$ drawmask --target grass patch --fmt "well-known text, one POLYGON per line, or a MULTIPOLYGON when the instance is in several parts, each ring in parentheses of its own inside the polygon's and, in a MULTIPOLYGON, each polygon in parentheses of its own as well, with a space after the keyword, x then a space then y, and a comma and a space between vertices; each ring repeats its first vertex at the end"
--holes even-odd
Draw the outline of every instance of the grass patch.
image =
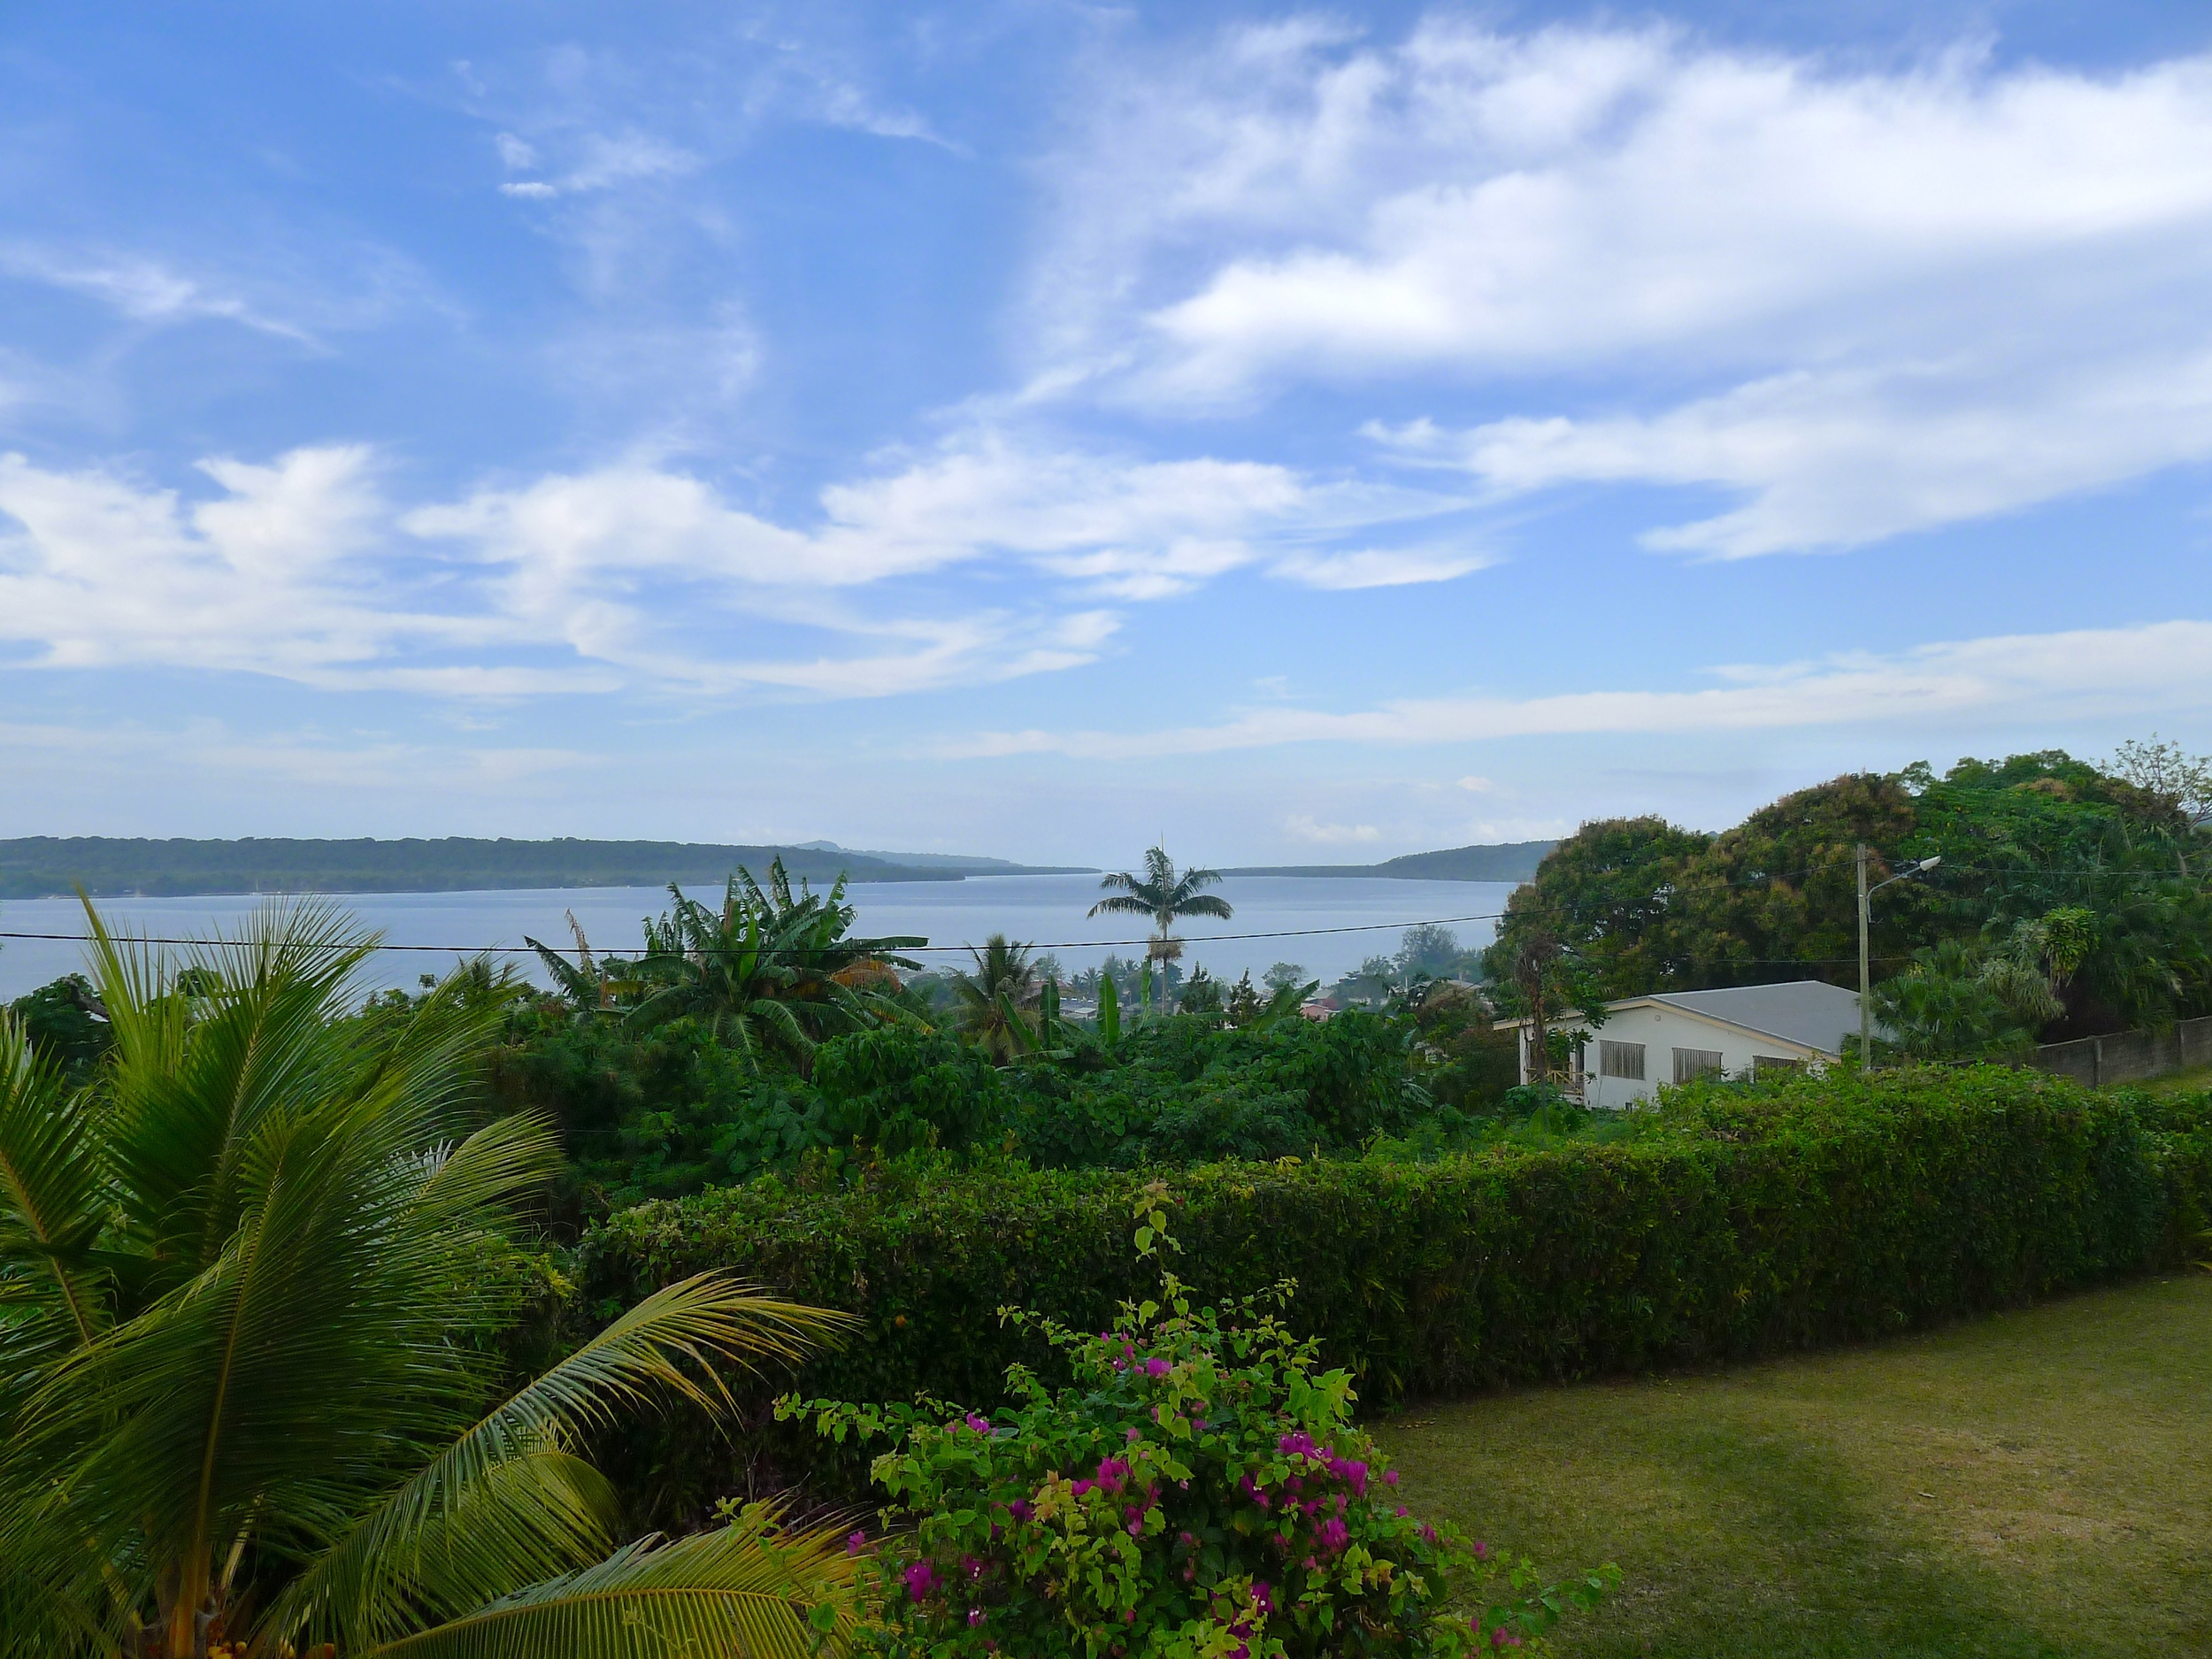
POLYGON ((1625 1574, 1617 1600, 1562 1632, 1559 1651, 1576 1659, 1652 1655, 1807 1659, 2037 1659, 2212 1653, 2212 1276, 2146 1280, 1888 1343, 1697 1375, 1524 1392, 1408 1411, 1380 1429, 1415 1502, 1459 1521, 1475 1535, 1562 1571, 1611 1558, 1625 1574))
POLYGON ((2138 1084, 2112 1086, 2134 1089, 2156 1096, 2172 1096, 2212 1091, 2212 1065, 2192 1068, 2138 1084))

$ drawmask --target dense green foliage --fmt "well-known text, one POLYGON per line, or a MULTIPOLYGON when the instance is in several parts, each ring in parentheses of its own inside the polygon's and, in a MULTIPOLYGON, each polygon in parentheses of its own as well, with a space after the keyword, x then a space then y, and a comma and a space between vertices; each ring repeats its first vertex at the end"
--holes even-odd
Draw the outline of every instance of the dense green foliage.
MULTIPOLYGON (((872 1467, 900 1524, 876 1555, 878 1614, 862 1644, 887 1655, 1078 1653, 1094 1659, 1322 1659, 1322 1655, 1461 1655, 1542 1637, 1569 1602, 1587 1608, 1617 1575, 1601 1569, 1571 1586, 1540 1587, 1529 1563, 1506 1568, 1487 1547, 1413 1515, 1397 1498, 1398 1476, 1351 1417, 1356 1396, 1344 1371, 1320 1370, 1317 1343, 1297 1338, 1255 1297, 1220 1309, 1195 1306, 1172 1271, 1162 1271, 1156 1300, 1124 1305, 1111 1327, 1092 1336, 1025 1310, 1010 1317, 1066 1356, 1073 1381, 1056 1391, 1018 1366, 1010 1378, 1016 1402, 989 1417, 955 1406, 779 1401, 778 1417, 808 1419, 834 1440, 891 1441, 872 1467)), ((1136 1199, 1138 1256, 1173 1248, 1164 1193, 1149 1187, 1136 1199)))
POLYGON ((1786 796, 1717 836, 1684 831, 1653 818, 1592 822, 1551 852, 1531 885, 1517 891, 1487 965, 1502 983, 1527 941, 1548 937, 1587 966, 1603 996, 1810 978, 1856 985, 1855 846, 1869 845, 1877 882, 1914 860, 1941 858, 1929 875, 1887 887, 1873 905, 1872 947, 1879 979, 1914 966, 1914 953, 1956 941, 1966 953, 1918 962, 1922 1008, 1955 1007, 1957 1018, 1924 1022, 1924 1056, 1980 1052, 2013 1044, 2016 1026, 2044 1041, 2168 1022, 2212 1010, 2212 838, 2184 795, 2047 751, 1994 762, 1963 760, 1939 778, 1924 764, 1891 776, 1852 775, 1786 796), (2002 963, 2025 957, 2043 978, 2055 1007, 2014 996, 1990 1002, 2002 963), (2070 918, 2079 918, 2083 949, 2063 963, 2046 947, 2070 918))
MULTIPOLYGON (((1687 1087, 1608 1144, 1587 1136, 1433 1158, 1210 1164, 1166 1175, 1196 1294, 1224 1298, 1290 1278, 1299 1285, 1294 1317, 1372 1401, 1762 1354, 1872 1335, 2068 1289, 2172 1258, 2212 1220, 2212 1103, 2099 1094, 2038 1073, 1975 1067, 1687 1087)), ((708 1265, 738 1262, 792 1295, 848 1310, 864 1320, 866 1339, 801 1386, 866 1400, 909 1400, 916 1391, 988 1405, 1008 1363, 1049 1364, 1035 1343, 979 1313, 1010 1302, 1047 1309, 1077 1328, 1103 1329, 1119 1302, 1147 1291, 1118 1246, 1118 1219, 1147 1176, 1108 1171, 1042 1171, 1004 1161, 966 1169, 872 1166, 854 1179, 767 1178, 613 1216, 581 1245, 586 1310, 624 1307, 652 1286, 708 1265)), ((685 1482, 710 1479, 710 1452, 638 1449, 637 1489, 680 1509, 685 1482)))
POLYGON ((6 1006, 28 1043, 40 1057, 74 1080, 82 1080, 108 1046, 110 1029, 93 988, 82 973, 69 974, 23 995, 6 1006))
POLYGON ((1110 1055, 1096 1042, 1004 1067, 952 1033, 902 1023, 834 1036, 814 1051, 810 1072, 753 1068, 695 1019, 640 1033, 611 1021, 576 1021, 552 1004, 517 1013, 510 1042, 492 1051, 489 1086, 504 1106, 544 1109, 564 1125, 584 1209, 593 1211, 794 1167, 809 1152, 842 1161, 919 1148, 1013 1150, 1042 1167, 1118 1166, 1229 1157, 1265 1158, 1356 1148, 1377 1134, 1402 1134, 1433 1105, 1418 1079, 1433 1073, 1455 1105, 1479 1104, 1513 1080, 1479 1041, 1479 1016, 1432 1022, 1453 1053, 1415 1054, 1417 1031, 1402 1022, 1355 1011, 1320 1024, 1286 1017, 1240 1028, 1192 1015, 1133 1024, 1110 1055))

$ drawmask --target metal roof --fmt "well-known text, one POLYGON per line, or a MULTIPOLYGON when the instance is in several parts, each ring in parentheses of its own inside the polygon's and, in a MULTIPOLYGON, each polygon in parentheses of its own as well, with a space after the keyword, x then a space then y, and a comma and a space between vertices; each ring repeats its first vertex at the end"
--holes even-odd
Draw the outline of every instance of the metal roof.
POLYGON ((1840 1052, 1846 1038, 1855 1034, 1860 1025, 1858 993, 1816 979, 1789 982, 1686 992, 1663 992, 1630 1001, 1659 1002, 1834 1055, 1840 1052))
MULTIPOLYGON (((1801 981, 1684 992, 1663 992, 1615 1000, 1606 1006, 1613 1012, 1660 1004, 1832 1056, 1839 1055, 1859 1029, 1858 994, 1823 981, 1801 981)), ((1559 1030, 1580 1029, 1580 1020, 1564 1010, 1553 1022, 1559 1030)), ((1524 1017, 1496 1022, 1498 1030, 1517 1030, 1530 1022, 1524 1017)), ((1878 1019, 1874 1034, 1886 1037, 1889 1033, 1878 1019)))

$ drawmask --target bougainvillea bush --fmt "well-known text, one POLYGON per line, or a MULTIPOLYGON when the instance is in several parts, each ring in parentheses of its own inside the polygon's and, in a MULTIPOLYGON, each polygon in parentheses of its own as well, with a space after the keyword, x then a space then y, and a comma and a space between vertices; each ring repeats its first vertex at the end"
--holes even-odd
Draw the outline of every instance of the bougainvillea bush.
MULTIPOLYGON (((1456 1655, 1502 1648, 1534 1649, 1563 1611, 1594 1603, 1617 1575, 1609 1566, 1567 1586, 1539 1586, 1532 1568, 1413 1515, 1399 1499, 1397 1475, 1350 1417, 1355 1396, 1346 1371, 1318 1371, 1316 1343, 1295 1339, 1264 1306, 1290 1287, 1222 1308, 1193 1308, 1179 1279, 1164 1271, 1160 1300, 1126 1305, 1112 1329, 1090 1336, 1020 1310, 1000 1310, 1068 1352, 1073 1386, 1050 1391, 1018 1364, 1008 1372, 1014 1403, 988 1416, 937 1402, 883 1406, 786 1398, 777 1409, 835 1439, 888 1440, 872 1472, 891 1498, 880 1541, 856 1531, 849 1546, 873 1557, 879 1609, 864 1640, 902 1659, 1076 1653, 1110 1659, 1300 1659, 1309 1655, 1456 1655)), ((1141 1256, 1171 1248, 1162 1188, 1141 1199, 1136 1239, 1141 1256)))

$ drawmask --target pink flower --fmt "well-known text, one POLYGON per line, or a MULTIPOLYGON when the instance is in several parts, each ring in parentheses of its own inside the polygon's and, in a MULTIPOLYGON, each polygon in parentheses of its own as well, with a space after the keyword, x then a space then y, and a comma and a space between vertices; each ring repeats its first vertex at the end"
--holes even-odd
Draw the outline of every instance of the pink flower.
POLYGON ((1145 1370, 1147 1374, 1156 1379, 1166 1376, 1171 1369, 1170 1362, 1164 1358, 1154 1357, 1145 1362, 1145 1370))
POLYGON ((926 1598, 935 1586, 936 1580, 933 1563, 926 1560, 912 1563, 904 1570, 903 1578, 911 1600, 918 1602, 926 1598))
POLYGON ((846 1541, 848 1555, 858 1555, 865 1547, 866 1538, 864 1532, 856 1530, 849 1534, 846 1541))
POLYGON ((1128 1441, 1134 1442, 1142 1439, 1142 1432, 1133 1425, 1126 1430, 1126 1438, 1128 1441))
POLYGON ((981 1416, 971 1413, 965 1418, 966 1425, 978 1432, 987 1434, 991 1433, 991 1426, 987 1420, 981 1416))
POLYGON ((1271 1600, 1271 1585, 1266 1580, 1255 1580, 1252 1586, 1252 1592, 1255 1602, 1259 1610, 1264 1613, 1274 1611, 1274 1605, 1271 1600))
POLYGON ((1398 1483, 1399 1479, 1398 1472, 1394 1469, 1386 1471, 1383 1477, 1384 1483, 1387 1486, 1394 1487, 1398 1483))
POLYGON ((979 1608, 969 1610, 967 1622, 972 1628, 979 1627, 986 1622, 987 1616, 984 1610, 979 1608))
POLYGON ((1142 1527, 1141 1520, 1132 1520, 1127 1523, 1125 1530, 1133 1537, 1141 1536, 1142 1527))
MULTIPOLYGON (((1479 1560, 1486 1560, 1490 1553, 1486 1542, 1475 1540, 1471 1547, 1472 1552, 1479 1560)), ((1425 1526, 1424 1530, 1427 1534, 1431 1542, 1434 1541, 1432 1529, 1425 1526)))
POLYGON ((1011 1502, 1008 1506, 1010 1513, 1018 1521, 1026 1522, 1033 1513, 1032 1507, 1026 1500, 1018 1499, 1011 1502))

